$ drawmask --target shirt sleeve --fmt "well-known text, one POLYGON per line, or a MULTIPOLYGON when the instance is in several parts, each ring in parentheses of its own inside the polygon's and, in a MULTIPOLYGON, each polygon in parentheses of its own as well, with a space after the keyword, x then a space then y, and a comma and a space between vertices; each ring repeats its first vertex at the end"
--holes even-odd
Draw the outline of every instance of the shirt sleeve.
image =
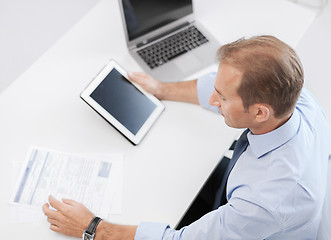
POLYGON ((138 227, 135 240, 189 240, 212 239, 229 239, 234 240, 245 239, 249 240, 252 239, 264 239, 276 232, 280 231, 281 227, 279 223, 279 219, 272 212, 257 204, 243 199, 235 198, 230 200, 228 204, 224 205, 217 209, 205 215, 198 220, 187 226, 179 230, 175 230, 164 224, 150 223, 141 223, 138 227))
POLYGON ((139 224, 136 232, 134 240, 159 240, 163 239, 164 234, 166 229, 169 228, 169 225, 163 223, 147 222, 143 222, 139 224))
POLYGON ((197 86, 197 91, 198 99, 200 106, 201 106, 206 109, 219 113, 219 111, 217 107, 215 106, 211 106, 209 103, 209 99, 211 95, 214 90, 214 86, 216 73, 214 72, 207 74, 199 78, 198 77, 197 86))

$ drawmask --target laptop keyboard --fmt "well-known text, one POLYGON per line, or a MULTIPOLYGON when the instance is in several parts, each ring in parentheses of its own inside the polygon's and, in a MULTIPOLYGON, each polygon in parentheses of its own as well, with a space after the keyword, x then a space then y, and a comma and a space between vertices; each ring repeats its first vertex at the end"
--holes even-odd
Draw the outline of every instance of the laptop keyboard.
POLYGON ((140 55, 140 56, 148 65, 152 69, 157 67, 195 48, 203 44, 208 42, 208 40, 194 25, 188 28, 158 42, 136 52, 140 55))

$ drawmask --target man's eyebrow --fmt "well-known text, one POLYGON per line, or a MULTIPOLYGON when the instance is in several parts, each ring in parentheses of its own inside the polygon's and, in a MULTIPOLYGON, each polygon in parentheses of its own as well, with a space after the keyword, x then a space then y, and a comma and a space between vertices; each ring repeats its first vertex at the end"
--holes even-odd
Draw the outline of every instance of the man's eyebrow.
POLYGON ((220 90, 219 90, 214 86, 215 91, 220 95, 224 97, 224 96, 221 92, 220 90))

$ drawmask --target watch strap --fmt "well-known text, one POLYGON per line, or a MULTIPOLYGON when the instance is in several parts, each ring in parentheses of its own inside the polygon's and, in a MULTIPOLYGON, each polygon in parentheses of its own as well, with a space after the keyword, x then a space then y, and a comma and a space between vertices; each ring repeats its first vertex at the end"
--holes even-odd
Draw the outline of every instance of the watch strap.
POLYGON ((90 234, 90 235, 94 234, 98 225, 102 219, 98 217, 94 217, 89 224, 88 229, 87 227, 86 232, 90 234))

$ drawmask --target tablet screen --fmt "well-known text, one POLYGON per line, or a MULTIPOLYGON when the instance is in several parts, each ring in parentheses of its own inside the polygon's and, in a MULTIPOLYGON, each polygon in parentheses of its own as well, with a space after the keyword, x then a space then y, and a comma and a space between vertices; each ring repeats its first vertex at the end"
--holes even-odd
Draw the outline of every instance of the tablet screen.
POLYGON ((99 85, 89 96, 95 101, 129 130, 132 134, 136 135, 139 130, 143 125, 152 113, 157 106, 124 77, 114 68, 111 71, 99 85))

